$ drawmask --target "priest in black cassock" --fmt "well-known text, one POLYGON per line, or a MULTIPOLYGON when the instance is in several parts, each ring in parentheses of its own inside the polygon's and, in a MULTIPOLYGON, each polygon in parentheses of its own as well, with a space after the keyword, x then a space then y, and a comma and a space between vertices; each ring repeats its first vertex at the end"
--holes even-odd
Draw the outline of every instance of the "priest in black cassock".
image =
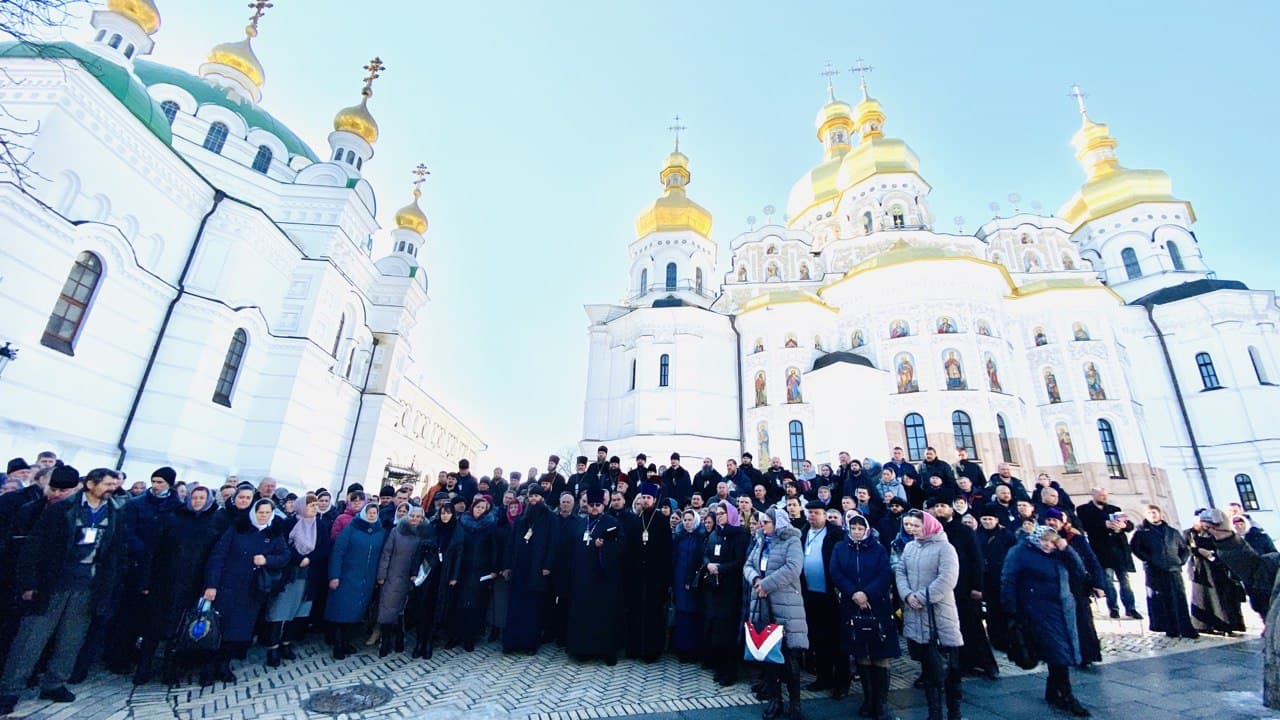
POLYGON ((565 648, 570 657, 579 660, 592 657, 603 658, 608 666, 616 664, 623 618, 621 611, 624 539, 617 519, 604 513, 604 490, 597 488, 587 490, 587 515, 573 525, 576 539, 574 546, 568 628, 565 648))
POLYGON ((626 538, 631 562, 624 572, 624 590, 628 596, 630 612, 628 616, 626 648, 628 657, 640 659, 647 663, 655 662, 665 650, 667 625, 667 608, 672 577, 672 542, 669 518, 657 509, 656 502, 661 492, 659 486, 652 482, 644 482, 639 489, 639 536, 626 538))
POLYGON ((526 508, 517 519, 508 541, 502 575, 509 581, 508 611, 502 637, 503 653, 522 652, 535 653, 540 643, 544 621, 545 597, 550 589, 550 577, 554 564, 556 519, 544 500, 544 489, 540 484, 529 487, 526 508))

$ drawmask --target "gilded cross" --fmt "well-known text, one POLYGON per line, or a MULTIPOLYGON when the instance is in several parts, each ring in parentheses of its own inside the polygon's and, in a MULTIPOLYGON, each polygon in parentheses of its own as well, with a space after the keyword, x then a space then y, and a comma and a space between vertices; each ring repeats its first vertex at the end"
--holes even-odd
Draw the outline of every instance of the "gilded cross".
POLYGON ((415 187, 415 192, 425 182, 426 178, 430 173, 426 165, 420 162, 412 172, 417 178, 412 182, 415 187))
POLYGON ((673 124, 666 129, 674 134, 675 142, 675 151, 679 152, 679 147, 680 133, 688 128, 681 124, 680 117, 678 114, 673 117, 673 124))
POLYGON ((849 70, 860 75, 860 85, 863 99, 866 100, 868 96, 867 92, 866 73, 871 72, 874 68, 866 64, 865 60, 859 56, 856 61, 857 64, 849 70))
POLYGON ((1087 117, 1087 110, 1084 99, 1088 96, 1082 92, 1078 84, 1073 84, 1069 96, 1075 99, 1081 115, 1087 117))
POLYGON ((382 72, 386 69, 384 64, 379 57, 374 57, 368 64, 362 67, 369 73, 364 79, 365 83, 362 93, 366 98, 372 96, 372 85, 375 80, 379 78, 382 72))
POLYGON ((267 9, 271 8, 275 5, 267 0, 256 0, 252 2, 247 6, 254 11, 250 19, 250 25, 255 35, 261 18, 267 9))
POLYGON ((827 78, 827 87, 830 101, 835 101, 833 82, 833 78, 839 74, 839 70, 836 69, 832 63, 828 62, 824 64, 824 69, 820 74, 827 78))

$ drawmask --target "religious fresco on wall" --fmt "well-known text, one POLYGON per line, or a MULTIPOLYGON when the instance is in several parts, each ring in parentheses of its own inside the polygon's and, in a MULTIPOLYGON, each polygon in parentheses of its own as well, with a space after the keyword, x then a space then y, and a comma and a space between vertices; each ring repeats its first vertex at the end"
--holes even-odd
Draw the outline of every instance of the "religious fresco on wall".
POLYGON ((948 316, 941 316, 937 322, 937 334, 953 334, 958 332, 957 326, 954 320, 948 316))
POLYGON ((766 374, 761 370, 756 373, 754 381, 755 399, 755 406, 759 407, 767 405, 766 374))
POLYGON ((996 392, 1003 392, 1001 384, 998 375, 998 370, 996 362, 992 354, 988 353, 985 359, 986 371, 991 391, 996 392))
POLYGON ((799 269, 799 280, 810 280, 810 272, 809 267, 807 263, 801 262, 799 269))
POLYGON ((737 280, 740 282, 745 282, 747 279, 747 270, 745 266, 739 266, 737 273, 737 280))
POLYGON ((762 338, 756 337, 753 348, 753 353, 759 353, 764 351, 764 344, 762 338))
POLYGON ((770 263, 767 267, 766 274, 766 281, 777 281, 781 280, 778 265, 774 263, 770 263))
POLYGON ((1043 346, 1048 344, 1048 339, 1043 327, 1036 327, 1033 332, 1034 340, 1034 344, 1037 346, 1043 346))
POLYGON ((967 386, 962 365, 958 351, 953 349, 949 349, 942 352, 944 374, 945 378, 945 386, 947 390, 966 390, 967 386))
POLYGON ((1061 398, 1058 382, 1055 374, 1051 368, 1045 368, 1043 372, 1045 386, 1049 402, 1052 403, 1061 403, 1061 398))
POLYGON ((890 338, 900 338, 910 336, 911 333, 909 324, 904 320, 899 319, 891 322, 890 327, 890 338))
POLYGON ((1064 423, 1058 423, 1055 428, 1055 432, 1062 460, 1065 467, 1065 471, 1071 473, 1079 472, 1079 469, 1072 439, 1069 431, 1067 427, 1064 423))
POLYGON ((786 381, 787 403, 803 403, 801 388, 801 375, 798 368, 792 367, 787 369, 786 374, 786 381))
POLYGON ((1094 363, 1089 362, 1084 365, 1084 373, 1090 400, 1106 400, 1106 394, 1102 382, 1099 371, 1094 363))
POLYGON ((851 339, 851 348, 859 348, 865 345, 864 334, 862 330, 855 330, 851 339))
POLYGON ((788 333, 785 338, 784 347, 787 348, 798 348, 798 342, 796 337, 794 333, 788 333))
POLYGON ((899 393, 908 393, 919 391, 918 381, 915 374, 915 363, 911 354, 906 352, 897 354, 894 360, 894 365, 897 375, 897 385, 899 393))
POLYGON ((762 421, 757 424, 757 437, 759 456, 762 464, 767 461, 765 459, 771 457, 770 446, 770 440, 766 422, 762 421))
POLYGON ((980 335, 990 337, 994 335, 989 324, 986 320, 980 319, 977 322, 977 333, 980 335))
POLYGON ((1073 325, 1073 336, 1075 341, 1087 341, 1091 340, 1091 336, 1086 326, 1081 322, 1075 322, 1073 325))

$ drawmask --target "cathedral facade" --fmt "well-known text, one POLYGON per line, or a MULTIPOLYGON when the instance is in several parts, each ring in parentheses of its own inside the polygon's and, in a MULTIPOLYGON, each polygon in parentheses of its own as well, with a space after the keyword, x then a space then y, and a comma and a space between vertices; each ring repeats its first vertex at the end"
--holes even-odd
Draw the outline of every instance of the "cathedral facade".
POLYGON ((1091 119, 1078 93, 1082 125, 1072 141, 1087 179, 1057 213, 993 218, 971 235, 936 232, 919 159, 905 142, 885 134, 886 113, 862 84, 862 101, 853 107, 831 96, 814 121, 823 158, 791 188, 784 224, 769 222, 732 239, 728 271, 718 272, 709 212, 688 198, 689 160, 678 148, 663 163, 664 195, 640 215, 629 251, 631 295, 618 304, 587 306, 590 355, 582 448, 587 455, 602 443, 625 461, 640 451, 659 461, 672 451, 717 462, 750 451, 764 467, 773 456, 798 469, 801 459, 834 464, 840 450, 884 461, 894 445, 919 461, 929 445, 953 463, 963 447, 991 473, 1003 461, 1026 482, 1045 471, 1075 494, 1102 485, 1130 508, 1147 501, 1172 507, 1184 519, 1201 506, 1239 501, 1251 512, 1274 510, 1280 474, 1280 334, 1274 293, 1216 277, 1201 254, 1191 203, 1174 196, 1167 173, 1122 167, 1108 127, 1091 119))
POLYGON ((215 46, 195 74, 147 60, 161 16, 151 0, 112 0, 92 15, 90 40, 84 43, 12 43, 0 47, 0 100, 19 144, 26 162, 0 183, 0 220, 3 224, 0 340, 21 348, 0 379, 0 454, 29 456, 46 447, 84 471, 96 466, 120 467, 140 478, 157 465, 172 465, 186 481, 219 484, 228 476, 273 476, 291 489, 415 480, 484 449, 479 436, 428 394, 409 339, 428 295, 427 272, 419 261, 429 223, 419 204, 420 167, 410 202, 395 214, 395 228, 380 234, 374 189, 362 175, 380 132, 368 106, 383 63, 371 61, 358 103, 335 114, 327 152, 318 153, 262 107, 265 71, 252 49, 267 2, 259 2, 242 39, 215 46))

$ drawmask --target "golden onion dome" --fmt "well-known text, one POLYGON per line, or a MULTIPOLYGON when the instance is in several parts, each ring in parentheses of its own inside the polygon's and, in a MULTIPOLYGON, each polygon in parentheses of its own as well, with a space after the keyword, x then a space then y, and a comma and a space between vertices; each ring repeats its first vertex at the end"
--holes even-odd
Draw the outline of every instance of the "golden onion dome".
POLYGON ((820 109, 815 120, 815 126, 819 140, 825 141, 828 130, 835 127, 845 126, 847 132, 851 132, 853 128, 852 110, 848 104, 838 100, 832 100, 820 109))
POLYGON ((159 29, 161 22, 160 15, 154 3, 149 0, 108 0, 107 5, 108 10, 127 17, 140 27, 149 35, 153 34, 159 29))
POLYGON ((1128 169, 1120 165, 1114 150, 1118 143, 1110 134, 1107 125, 1095 122, 1084 115, 1083 125, 1072 140, 1076 155, 1087 176, 1086 182, 1061 208, 1058 214, 1074 228, 1096 219, 1144 202, 1168 202, 1185 204, 1193 221, 1195 215, 1190 204, 1176 198, 1172 193, 1172 183, 1167 173, 1159 170, 1128 169))
POLYGON ((886 117, 879 102, 873 98, 866 97, 855 108, 856 117, 855 122, 862 142, 883 137, 883 125, 886 117))
POLYGON ((421 193, 416 188, 413 193, 413 200, 407 205, 399 209, 395 215, 395 222, 398 228, 409 230, 421 235, 426 233, 428 226, 428 220, 418 203, 421 193))
POLYGON ((635 224, 637 238, 653 232, 690 230, 704 237, 709 237, 712 225, 711 213, 688 198, 685 189, 691 178, 688 168, 689 159, 677 150, 666 157, 660 178, 665 188, 665 193, 637 217, 635 224))
POLYGON ((368 110, 366 97, 357 105, 346 108, 340 111, 335 115, 333 123, 334 130, 347 132, 357 135, 372 145, 377 139, 379 135, 378 124, 368 110))
POLYGON ((216 46, 212 49, 207 58, 207 63, 223 65, 235 69, 246 77, 258 88, 262 88, 265 82, 265 72, 260 62, 252 50, 251 41, 257 34, 257 29, 251 25, 245 29, 246 34, 245 38, 237 42, 224 43, 216 46))

